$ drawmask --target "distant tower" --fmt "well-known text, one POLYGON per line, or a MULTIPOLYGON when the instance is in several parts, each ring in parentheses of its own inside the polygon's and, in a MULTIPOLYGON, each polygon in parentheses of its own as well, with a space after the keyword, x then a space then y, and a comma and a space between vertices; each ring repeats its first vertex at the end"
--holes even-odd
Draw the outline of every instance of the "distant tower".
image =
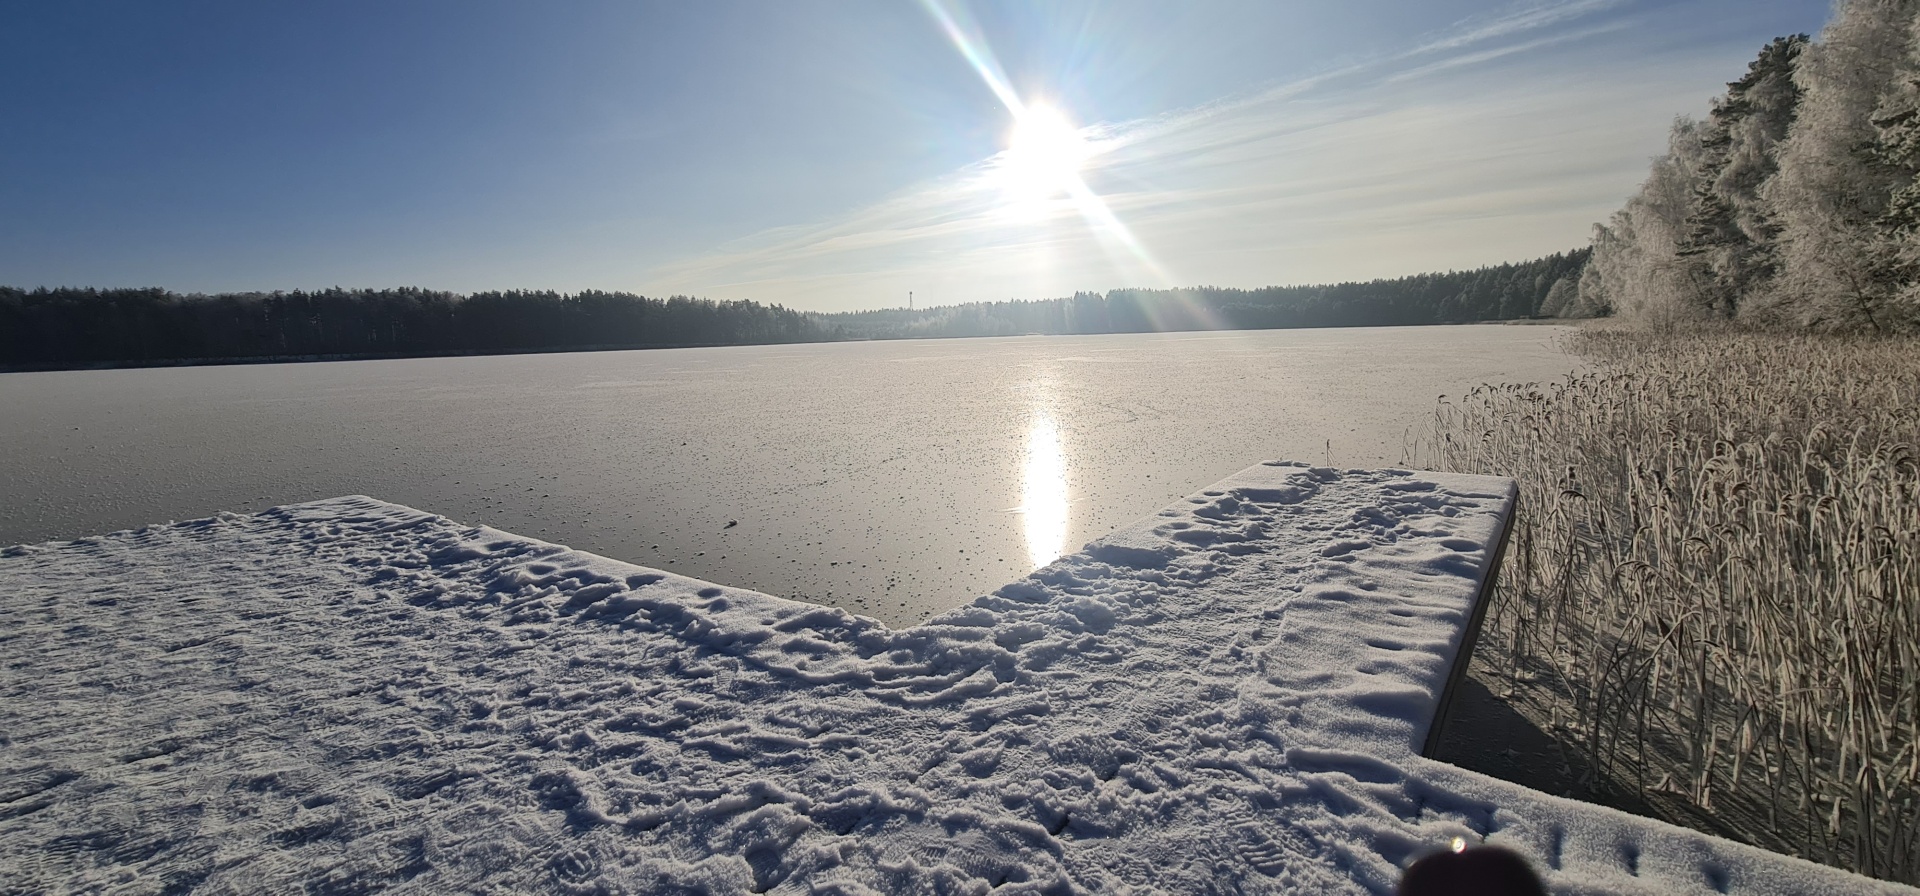
POLYGON ((909 293, 909 311, 913 310, 914 306, 913 294, 911 290, 909 293))

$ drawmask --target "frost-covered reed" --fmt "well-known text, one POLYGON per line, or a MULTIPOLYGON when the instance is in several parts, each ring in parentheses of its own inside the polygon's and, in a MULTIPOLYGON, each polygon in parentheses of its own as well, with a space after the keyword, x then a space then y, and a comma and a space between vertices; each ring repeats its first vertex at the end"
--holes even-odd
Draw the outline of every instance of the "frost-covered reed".
POLYGON ((1475 660, 1481 677, 1542 717, 1585 761, 1598 789, 1622 788, 1680 821, 1886 879, 1920 883, 1920 372, 1920 343, 1910 339, 1814 338, 1719 332, 1662 335, 1585 329, 1568 346, 1595 362, 1589 370, 1555 385, 1485 387, 1440 405, 1433 434, 1414 460, 1440 468, 1514 476, 1522 486, 1520 521, 1475 660))

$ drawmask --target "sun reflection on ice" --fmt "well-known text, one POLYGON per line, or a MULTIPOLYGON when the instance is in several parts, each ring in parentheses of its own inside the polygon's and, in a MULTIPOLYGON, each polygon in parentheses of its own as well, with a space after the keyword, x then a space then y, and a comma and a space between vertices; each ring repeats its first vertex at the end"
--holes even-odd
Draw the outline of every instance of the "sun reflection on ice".
POLYGON ((1065 459, 1058 429, 1050 415, 1042 411, 1037 413, 1028 434, 1026 457, 1023 468, 1022 511, 1025 537, 1033 567, 1038 569, 1064 554, 1068 521, 1068 500, 1065 459))

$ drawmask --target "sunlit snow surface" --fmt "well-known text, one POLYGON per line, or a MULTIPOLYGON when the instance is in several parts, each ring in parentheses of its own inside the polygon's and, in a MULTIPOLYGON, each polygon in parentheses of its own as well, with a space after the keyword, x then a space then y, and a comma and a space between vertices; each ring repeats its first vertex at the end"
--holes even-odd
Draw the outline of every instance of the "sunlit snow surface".
POLYGON ((1864 892, 1878 885, 1834 871, 1480 777, 1416 757, 1512 493, 1505 479, 1260 465, 968 605, 902 631, 842 611, 686 579, 357 496, 4 551, 0 573, 0 891, 212 892, 895 893, 1388 893, 1402 864, 1457 837, 1505 844, 1530 856, 1560 892, 1864 892))

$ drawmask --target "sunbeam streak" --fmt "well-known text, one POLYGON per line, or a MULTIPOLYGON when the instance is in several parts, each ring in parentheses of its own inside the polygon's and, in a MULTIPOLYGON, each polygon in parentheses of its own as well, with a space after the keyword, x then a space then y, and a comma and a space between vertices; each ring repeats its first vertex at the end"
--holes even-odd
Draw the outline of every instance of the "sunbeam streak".
POLYGON ((935 19, 960 53, 1007 108, 1017 116, 1024 112, 1024 105, 1014 90, 995 56, 964 7, 958 7, 959 16, 939 0, 922 0, 922 5, 935 19))
POLYGON ((1064 192, 1110 256, 1118 263, 1130 262, 1159 286, 1171 286, 1174 281, 1097 193, 1088 186, 1080 173, 1101 152, 1062 112, 1046 104, 1021 99, 992 50, 963 4, 920 0, 962 56, 1013 116, 1013 125, 1008 148, 996 157, 994 171, 1007 198, 1007 210, 1015 219, 1037 221, 1046 218, 1053 199, 1064 192))

